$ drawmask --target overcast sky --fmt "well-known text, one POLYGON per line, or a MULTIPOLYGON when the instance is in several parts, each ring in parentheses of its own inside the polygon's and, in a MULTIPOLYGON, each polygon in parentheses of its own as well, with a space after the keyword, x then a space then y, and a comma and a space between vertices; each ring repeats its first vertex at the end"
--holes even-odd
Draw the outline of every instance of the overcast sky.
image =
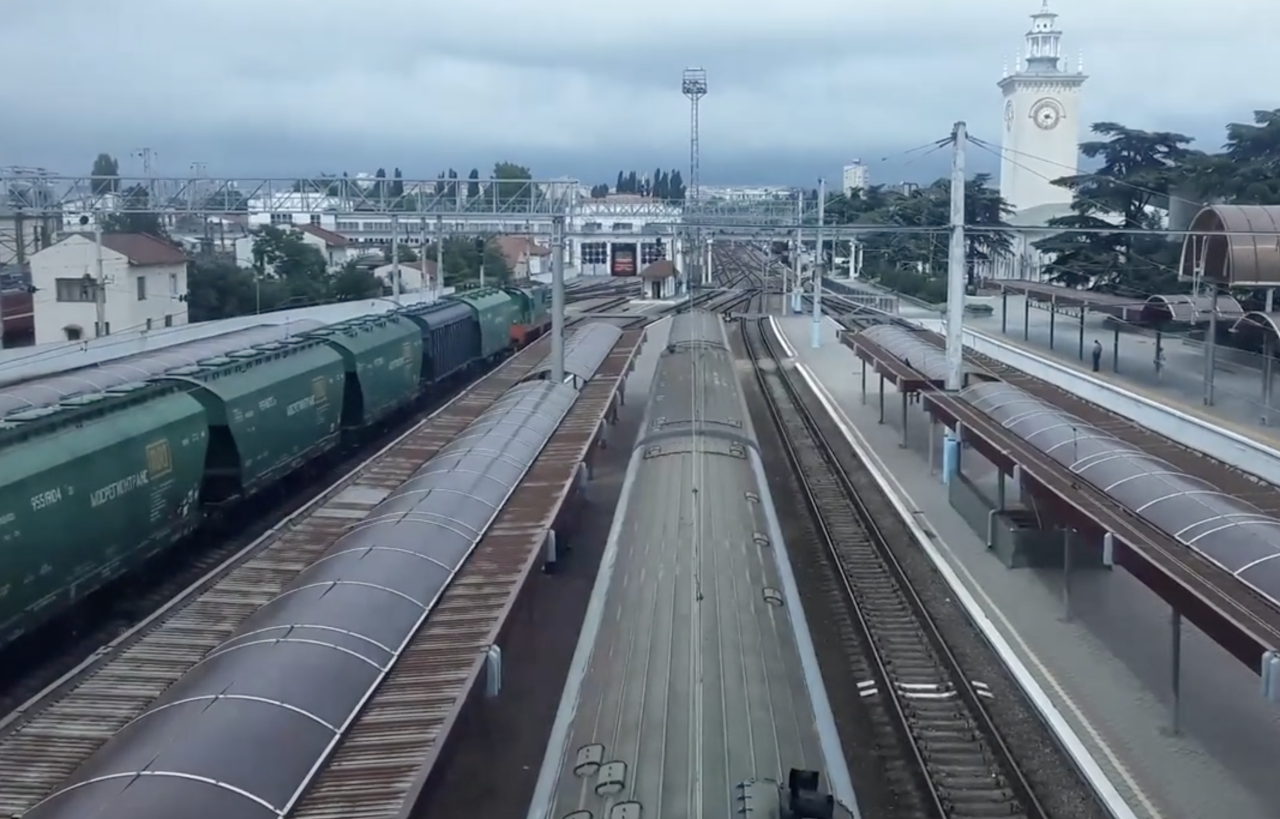
MULTIPOLYGON (((708 72, 710 92, 701 105, 702 173, 705 183, 809 183, 820 174, 835 178, 843 161, 859 156, 870 164, 873 181, 930 180, 946 170, 945 153, 912 162, 901 153, 946 136, 954 120, 965 119, 974 135, 998 142, 1001 131, 999 80, 1004 61, 1013 62, 1039 0, 952 0, 731 2, 727 0, 478 0, 474 3, 374 0, 3 0, 0 49, 8 64, 0 90, 0 165, 39 165, 69 174, 86 172, 98 150, 120 155, 124 172, 141 170, 130 149, 154 146, 160 172, 186 176, 193 160, 206 161, 211 175, 288 175, 401 166, 408 176, 433 176, 445 167, 489 169, 497 158, 529 164, 538 178, 566 175, 599 182, 621 167, 688 166, 689 105, 679 92, 682 68, 697 64, 708 72)), ((1278 24, 1274 0, 1053 0, 1071 59, 1084 52, 1084 121, 1117 120, 1136 127, 1183 130, 1216 147, 1225 121, 1247 119, 1254 108, 1278 108, 1272 38, 1278 24)), ((970 164, 991 168, 994 158, 977 152, 970 164)))

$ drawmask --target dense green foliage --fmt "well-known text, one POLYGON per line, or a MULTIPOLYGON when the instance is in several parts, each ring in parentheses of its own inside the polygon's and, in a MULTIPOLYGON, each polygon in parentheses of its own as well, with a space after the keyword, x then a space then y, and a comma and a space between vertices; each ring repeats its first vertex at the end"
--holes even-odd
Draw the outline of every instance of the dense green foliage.
MULTIPOLYGON (((949 238, 945 230, 950 216, 950 180, 939 180, 931 185, 905 194, 876 185, 849 195, 839 193, 829 196, 826 205, 826 222, 833 224, 883 225, 890 230, 866 233, 862 239, 863 275, 899 292, 931 302, 945 301, 949 238)), ((1009 209, 993 188, 987 175, 980 173, 966 183, 966 225, 998 227, 1004 224, 1009 209)), ((967 272, 971 287, 982 263, 1009 252, 1012 240, 1007 232, 997 231, 971 231, 965 235, 970 268, 967 272)))
MULTIPOLYGON (((1049 226, 1061 231, 1034 244, 1052 258, 1050 278, 1064 285, 1140 295, 1182 293, 1188 286, 1176 280, 1182 237, 1164 230, 1169 201, 1195 208, 1206 203, 1280 204, 1280 110, 1254 111, 1252 123, 1230 123, 1226 128, 1226 143, 1218 153, 1193 149, 1191 137, 1173 132, 1137 130, 1112 122, 1096 123, 1091 130, 1097 139, 1082 143, 1081 152, 1095 167, 1090 172, 1053 181, 1073 193, 1072 213, 1050 220, 1049 226)), ((866 234, 863 275, 907 294, 931 301, 944 300, 950 184, 942 180, 905 195, 876 185, 853 196, 831 195, 827 204, 828 221, 833 224, 888 225, 907 232, 866 234)), ((968 182, 966 225, 979 228, 999 228, 1011 214, 981 174, 968 182)), ((970 284, 983 262, 1010 249, 1009 232, 976 230, 967 233, 970 284)))

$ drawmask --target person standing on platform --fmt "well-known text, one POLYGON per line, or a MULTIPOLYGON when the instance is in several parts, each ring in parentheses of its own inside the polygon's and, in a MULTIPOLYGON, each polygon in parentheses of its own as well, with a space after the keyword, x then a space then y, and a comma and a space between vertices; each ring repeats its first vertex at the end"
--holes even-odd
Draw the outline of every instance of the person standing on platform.
POLYGON ((1092 351, 1092 371, 1096 373, 1100 371, 1100 366, 1103 353, 1103 348, 1099 340, 1095 340, 1092 351))

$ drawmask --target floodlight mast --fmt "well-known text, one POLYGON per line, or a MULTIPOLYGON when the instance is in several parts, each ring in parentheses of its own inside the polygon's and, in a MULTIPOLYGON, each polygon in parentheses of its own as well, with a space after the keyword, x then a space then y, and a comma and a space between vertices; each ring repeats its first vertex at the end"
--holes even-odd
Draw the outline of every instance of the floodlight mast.
MULTIPOLYGON (((686 191, 683 211, 687 217, 692 216, 700 202, 699 183, 700 160, 699 151, 699 102, 708 92, 707 76, 705 69, 694 67, 685 69, 682 75, 682 94, 690 99, 690 178, 686 191)), ((693 281, 701 281, 702 253, 701 231, 696 228, 696 216, 691 238, 685 239, 691 246, 686 252, 686 258, 691 269, 686 272, 686 287, 690 289, 693 281)))

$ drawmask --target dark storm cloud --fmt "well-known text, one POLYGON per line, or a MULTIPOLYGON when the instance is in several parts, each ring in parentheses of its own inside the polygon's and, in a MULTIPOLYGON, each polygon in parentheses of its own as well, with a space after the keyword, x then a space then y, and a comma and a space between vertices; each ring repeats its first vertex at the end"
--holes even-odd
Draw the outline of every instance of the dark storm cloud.
MULTIPOLYGON (((135 0, 107 5, 87 0, 20 0, 5 10, 0 47, 11 64, 40 67, 0 85, 0 164, 42 165, 79 172, 100 149, 123 155, 144 144, 159 149, 161 169, 184 174, 193 160, 207 162, 212 173, 296 173, 397 166, 428 175, 445 166, 487 168, 499 156, 531 164, 543 177, 562 174, 593 178, 619 166, 680 166, 687 162, 688 105, 679 92, 680 70, 693 63, 707 69, 712 90, 702 107, 703 163, 707 180, 772 182, 784 174, 831 175, 850 157, 869 159, 879 180, 936 175, 927 162, 907 163, 900 152, 946 135, 954 119, 967 119, 973 132, 995 142, 1000 134, 998 81, 1002 61, 1013 61, 1038 0, 991 0, 965 4, 936 0, 868 4, 834 0, 800 0, 752 6, 729 0, 647 0, 643 3, 494 0, 481 4, 424 4, 415 0, 302 0, 194 2, 135 0)), ((1114 119, 1139 127, 1182 129, 1218 144, 1225 120, 1247 118, 1252 107, 1275 107, 1266 47, 1225 33, 1252 30, 1275 15, 1270 0, 1242 0, 1214 7, 1189 0, 1078 0, 1060 9, 1068 53, 1085 52, 1084 120, 1114 119)))

